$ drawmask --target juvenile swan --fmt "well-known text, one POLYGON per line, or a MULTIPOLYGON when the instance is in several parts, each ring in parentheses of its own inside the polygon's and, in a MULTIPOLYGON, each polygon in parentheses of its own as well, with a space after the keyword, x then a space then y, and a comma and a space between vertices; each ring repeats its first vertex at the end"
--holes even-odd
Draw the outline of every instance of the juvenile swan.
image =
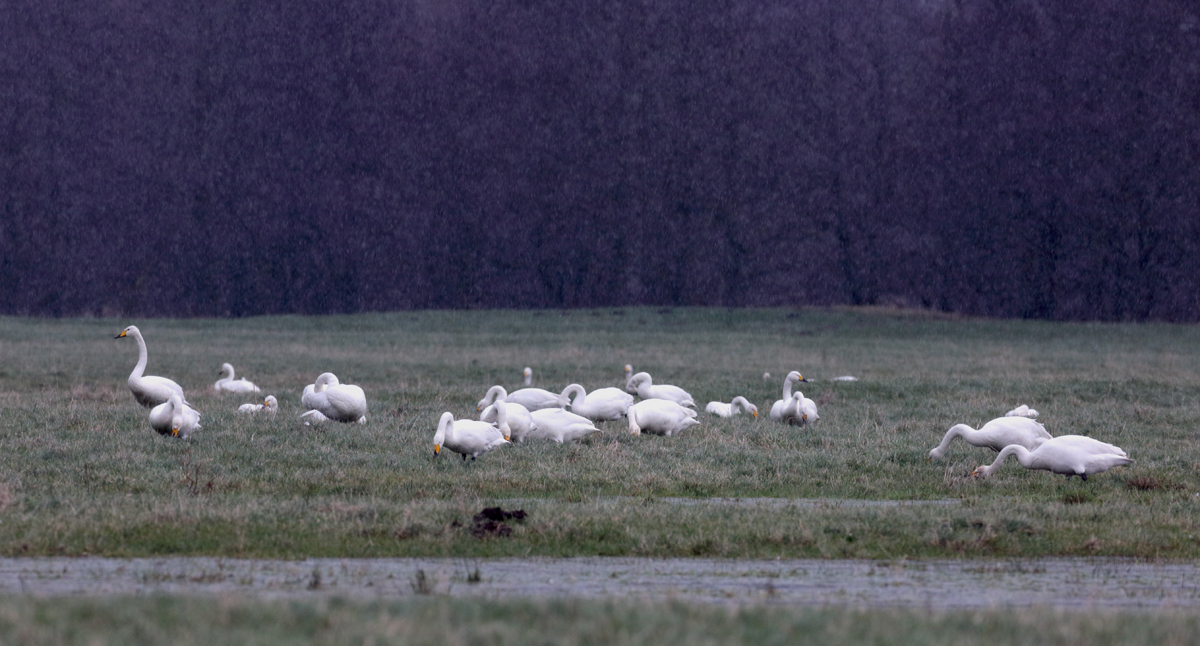
POLYGON ((238 407, 237 412, 243 414, 252 414, 264 411, 273 416, 277 413, 278 405, 276 397, 272 396, 267 396, 263 404, 246 403, 238 407))
POLYGON ((1078 474, 1085 482, 1089 475, 1106 471, 1113 467, 1132 463, 1125 451, 1115 446, 1085 436, 1073 435, 1064 435, 1045 441, 1032 451, 1019 444, 1004 447, 991 465, 978 467, 972 473, 972 477, 988 477, 999 468, 1009 455, 1015 454, 1021 465, 1027 469, 1045 470, 1070 477, 1078 474))
POLYGON ((139 359, 128 379, 128 384, 137 402, 146 408, 150 408, 167 402, 172 394, 176 394, 186 403, 183 390, 177 383, 167 378, 156 376, 142 376, 147 365, 148 356, 146 344, 139 330, 136 326, 130 325, 114 338, 118 339, 130 336, 137 341, 139 352, 139 359))
POLYGON ((940 459, 955 438, 960 437, 970 445, 984 447, 999 451, 1010 445, 1020 445, 1031 451, 1052 437, 1041 424, 1025 417, 1000 417, 992 420, 977 430, 965 424, 957 424, 951 427, 945 435, 940 444, 929 452, 929 459, 940 459))
POLYGON ((728 404, 717 401, 708 402, 705 411, 723 418, 728 418, 743 412, 747 412, 751 414, 753 418, 757 419, 758 415, 758 410, 756 406, 748 402, 745 397, 737 396, 728 404))

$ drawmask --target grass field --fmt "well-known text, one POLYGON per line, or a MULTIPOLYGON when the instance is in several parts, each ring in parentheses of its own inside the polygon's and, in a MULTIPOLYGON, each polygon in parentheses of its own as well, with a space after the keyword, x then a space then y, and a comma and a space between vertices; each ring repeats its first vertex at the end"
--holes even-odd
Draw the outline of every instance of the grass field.
POLYGON ((201 554, 240 557, 586 555, 885 558, 951 556, 1119 555, 1168 558, 1198 557, 1200 330, 1191 326, 1070 324, 967 320, 892 310, 804 310, 622 309, 560 312, 428 312, 329 317, 271 317, 240 320, 0 320, 0 555, 96 554, 122 556, 201 554), (431 441, 441 411, 469 416, 490 384, 519 388, 522 367, 533 366, 536 385, 558 390, 573 381, 592 388, 622 384, 624 363, 690 390, 698 403, 744 395, 766 412, 790 369, 815 379, 804 391, 820 403, 821 423, 805 428, 701 415, 703 424, 678 437, 630 436, 622 423, 608 423, 602 436, 581 444, 526 443, 503 448, 466 465, 452 454, 434 460, 431 441), (1124 447, 1137 463, 1082 481, 1022 470, 1014 459, 987 482, 965 477, 995 454, 956 442, 943 460, 929 463, 925 456, 953 423, 981 424, 1023 402, 1037 408, 1051 434, 1086 434, 1124 447), (149 374, 168 376, 183 384, 205 427, 187 442, 157 436, 124 384, 138 354, 133 340, 112 338, 127 324, 138 324, 149 343, 149 374), (324 370, 365 388, 371 411, 368 425, 298 425, 300 390, 324 370), (880 507, 825 505, 786 511, 766 505, 679 505, 673 498, 756 497, 962 501, 953 505, 880 507), (278 418, 243 418, 232 411, 252 398, 208 393, 225 361, 280 400, 278 418), (530 516, 507 537, 476 537, 469 528, 472 514, 489 505, 524 508, 530 516), (843 373, 860 377, 854 384, 827 381, 843 373))

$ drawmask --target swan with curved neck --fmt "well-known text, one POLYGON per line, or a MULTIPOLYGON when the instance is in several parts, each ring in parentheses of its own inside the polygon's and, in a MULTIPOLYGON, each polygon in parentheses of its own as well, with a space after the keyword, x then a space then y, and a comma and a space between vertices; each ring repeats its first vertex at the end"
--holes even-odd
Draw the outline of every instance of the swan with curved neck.
POLYGON ((132 325, 126 328, 114 338, 133 337, 137 343, 139 351, 139 359, 128 379, 128 384, 137 402, 144 407, 150 408, 167 402, 172 394, 177 394, 185 404, 186 402, 182 387, 171 379, 157 376, 143 376, 148 360, 147 346, 139 329, 132 325))
POLYGON ((1027 469, 1045 470, 1070 477, 1076 475, 1086 482, 1088 475, 1104 472, 1111 468, 1132 463, 1125 451, 1113 445, 1080 435, 1064 435, 1044 441, 1037 448, 1030 450, 1018 443, 1004 447, 991 465, 981 465, 972 472, 972 477, 988 478, 1011 455, 1015 455, 1022 466, 1027 469))
POLYGON ((594 422, 618 419, 625 416, 627 410, 634 400, 633 396, 615 387, 609 387, 597 389, 589 393, 579 384, 570 384, 563 390, 559 404, 565 407, 569 405, 571 411, 594 422), (575 399, 570 399, 573 394, 575 399))
POLYGON ((341 422, 351 422, 366 423, 366 416, 368 409, 364 391, 359 386, 351 384, 341 384, 333 373, 323 373, 316 380, 311 391, 306 387, 301 403, 306 407, 317 411, 329 419, 341 422))
POLYGON ((278 410, 278 405, 277 398, 273 396, 267 396, 262 404, 256 404, 252 403, 242 404, 237 410, 238 413, 247 414, 252 414, 265 411, 274 417, 278 410))
POLYGON ((251 382, 243 378, 239 379, 235 379, 235 372, 233 366, 229 363, 223 363, 221 370, 222 378, 213 384, 213 389, 219 393, 250 393, 261 392, 261 389, 251 382))
POLYGON ((998 452, 1010 445, 1020 445, 1031 451, 1052 437, 1039 422, 1023 417, 1001 417, 990 421, 977 430, 966 424, 956 424, 947 431, 940 444, 929 452, 929 459, 940 459, 955 438, 961 438, 966 442, 974 446, 990 448, 998 452))
POLYGON ((625 389, 631 386, 636 390, 637 395, 643 399, 661 399, 674 402, 682 406, 696 406, 692 396, 681 388, 673 385, 654 385, 650 373, 640 372, 631 377, 625 389))
POLYGON ((471 420, 455 420, 452 413, 444 412, 439 421, 439 425, 434 437, 434 456, 438 456, 442 447, 460 454, 464 461, 469 454, 473 462, 479 455, 492 450, 509 442, 497 428, 486 422, 471 420))
POLYGON ((160 434, 187 439, 192 432, 201 428, 199 422, 200 414, 185 403, 179 395, 173 393, 166 402, 155 407, 150 412, 149 419, 151 427, 160 434))
POLYGON ((483 399, 478 403, 477 411, 481 411, 499 398, 511 403, 516 403, 521 405, 531 412, 542 409, 560 407, 560 395, 540 388, 525 388, 509 393, 501 386, 497 385, 490 388, 483 399))
POLYGON ((728 418, 738 414, 739 412, 751 414, 753 418, 757 420, 758 416, 758 410, 756 406, 750 403, 745 397, 737 396, 728 404, 717 401, 708 402, 705 411, 723 418, 728 418))
POLYGON ((791 371, 785 378, 782 389, 782 398, 773 403, 770 413, 770 418, 775 421, 786 421, 784 417, 784 408, 791 404, 793 384, 808 381, 797 371, 791 371))

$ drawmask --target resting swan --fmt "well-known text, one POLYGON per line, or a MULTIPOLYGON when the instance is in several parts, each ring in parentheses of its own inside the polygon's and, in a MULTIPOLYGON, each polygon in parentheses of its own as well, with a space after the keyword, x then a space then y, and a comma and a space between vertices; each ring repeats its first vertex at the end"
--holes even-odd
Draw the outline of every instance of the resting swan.
POLYGON ((488 423, 474 420, 455 420, 452 413, 446 412, 441 416, 434 440, 434 451, 435 457, 439 455, 442 446, 462 455, 463 461, 469 454, 473 462, 480 455, 492 450, 509 442, 496 427, 488 423))
POLYGON ((222 378, 213 384, 213 389, 219 393, 252 393, 261 392, 261 389, 251 382, 243 378, 239 379, 235 379, 235 374, 233 366, 228 363, 223 363, 221 370, 222 378))
POLYGON ((1032 451, 1021 445, 1015 444, 1004 447, 991 465, 977 467, 972 473, 972 477, 989 477, 1005 460, 1009 455, 1016 454, 1018 460, 1025 469, 1045 470, 1070 477, 1078 474, 1084 482, 1090 474, 1101 473, 1113 467, 1132 463, 1125 451, 1117 447, 1085 436, 1065 435, 1046 440, 1032 451))
POLYGON ((519 441, 523 441, 526 436, 536 428, 529 411, 522 406, 501 400, 497 400, 482 411, 480 415, 480 421, 495 423, 504 433, 506 439, 519 441), (498 407, 503 404, 505 423, 500 423, 498 407))
POLYGON ((172 394, 165 403, 155 406, 149 414, 150 426, 160 434, 187 439, 192 432, 201 428, 199 422, 200 414, 185 403, 180 395, 172 394))
POLYGON ((1037 410, 1031 408, 1027 405, 1021 405, 1011 410, 1004 415, 1007 417, 1024 417, 1033 419, 1038 417, 1039 414, 1037 410))
POLYGON ((782 398, 773 403, 770 413, 770 418, 775 421, 785 421, 783 415, 784 407, 791 403, 792 395, 792 384, 795 383, 808 381, 797 371, 791 371, 784 380, 782 390, 782 398))
POLYGON ((128 379, 128 384, 137 402, 144 407, 150 408, 167 402, 172 394, 177 394, 186 405, 186 398, 180 385, 172 380, 157 376, 142 376, 147 364, 148 356, 146 344, 139 330, 136 326, 130 325, 114 338, 120 339, 131 335, 137 341, 139 352, 139 359, 128 379))
POLYGON ((815 422, 820 420, 814 401, 803 396, 802 392, 796 391, 783 407, 779 411, 780 416, 778 421, 791 425, 804 425, 815 422))
POLYGON ((562 391, 560 403, 564 407, 569 404, 571 412, 586 418, 594 422, 612 420, 625 416, 627 410, 633 403, 634 397, 618 388, 612 387, 600 388, 588 393, 580 384, 571 384, 562 391), (571 395, 575 395, 574 400, 569 399, 571 395))
POLYGON ((1041 424, 1025 417, 1001 417, 990 421, 977 430, 965 424, 957 424, 951 427, 943 438, 940 444, 929 452, 929 459, 938 459, 942 457, 950 444, 956 437, 960 437, 970 445, 984 447, 999 451, 1010 445, 1020 445, 1031 451, 1052 437, 1041 424))
POLYGON ((684 407, 672 401, 661 399, 647 399, 628 407, 628 417, 630 433, 636 435, 646 432, 660 435, 671 436, 700 423, 695 419, 696 411, 684 407))
POLYGON ((660 399, 674 402, 682 406, 696 406, 691 395, 679 387, 671 385, 654 385, 651 376, 645 372, 640 372, 631 377, 626 386, 626 391, 632 386, 636 391, 637 395, 643 399, 660 399))
POLYGON ((728 418, 738 414, 740 412, 749 412, 756 420, 758 416, 758 410, 756 406, 748 402, 745 397, 737 396, 728 404, 717 401, 708 402, 705 411, 723 418, 728 418))
POLYGON ((550 439, 560 444, 567 442, 583 439, 591 434, 601 432, 591 421, 584 417, 560 408, 534 410, 530 413, 536 428, 525 437, 533 439, 550 439))
POLYGON ((273 416, 277 413, 278 405, 276 397, 272 396, 267 396, 263 404, 246 403, 241 405, 237 410, 238 413, 247 414, 252 414, 264 411, 264 410, 273 416))
POLYGON ((529 411, 560 407, 560 395, 540 388, 524 388, 509 394, 502 386, 497 385, 490 388, 483 399, 478 403, 477 411, 481 411, 499 398, 511 403, 516 403, 522 405, 529 411))
POLYGON ((340 384, 334 373, 323 373, 317 379, 311 392, 306 388, 301 400, 305 407, 319 412, 326 417, 336 421, 366 423, 367 405, 364 391, 357 385, 340 384))

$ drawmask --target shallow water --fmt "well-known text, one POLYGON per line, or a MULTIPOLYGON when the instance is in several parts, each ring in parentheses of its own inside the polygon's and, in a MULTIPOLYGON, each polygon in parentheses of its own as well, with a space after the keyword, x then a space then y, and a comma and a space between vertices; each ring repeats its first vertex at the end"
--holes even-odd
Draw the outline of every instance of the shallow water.
POLYGON ((1110 558, 1058 558, 1019 560, 945 560, 911 561, 654 559, 594 557, 559 559, 533 558, 475 559, 315 559, 300 561, 219 559, 208 557, 124 559, 90 558, 0 558, 0 593, 45 596, 84 595, 215 594, 238 593, 270 598, 327 595, 374 598, 409 597, 421 591, 458 597, 513 598, 671 599, 722 604, 846 605, 860 607, 921 607, 935 610, 1020 607, 1144 610, 1200 609, 1200 565, 1192 563, 1152 563, 1110 558), (478 571, 479 582, 468 581, 478 571))

